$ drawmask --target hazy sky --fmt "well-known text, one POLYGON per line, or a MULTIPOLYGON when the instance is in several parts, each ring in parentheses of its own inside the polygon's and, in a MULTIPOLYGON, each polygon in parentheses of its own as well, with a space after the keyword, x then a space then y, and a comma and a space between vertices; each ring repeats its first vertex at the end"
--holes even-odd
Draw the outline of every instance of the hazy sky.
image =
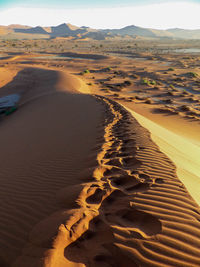
POLYGON ((120 28, 129 25, 135 25, 143 27, 148 27, 160 29, 173 28, 177 27, 191 29, 200 29, 200 0, 169 0, 167 1, 159 0, 91 0, 0 0, 0 25, 21 24, 33 26, 41 25, 42 26, 52 26, 64 23, 70 23, 79 26, 88 26, 96 28, 120 28))

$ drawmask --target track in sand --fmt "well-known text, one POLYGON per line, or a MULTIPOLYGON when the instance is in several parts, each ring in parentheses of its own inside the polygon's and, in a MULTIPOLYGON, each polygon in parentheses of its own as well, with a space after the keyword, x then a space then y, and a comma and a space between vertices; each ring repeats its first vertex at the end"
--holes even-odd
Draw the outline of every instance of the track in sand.
MULTIPOLYGON (((74 90, 69 93, 65 92, 65 87, 72 81, 60 74, 63 80, 56 81, 54 90, 49 94, 41 95, 41 89, 34 87, 39 95, 28 92, 27 102, 8 120, 2 123, 0 134, 4 154, 1 158, 1 185, 5 186, 1 209, 1 229, 5 228, 3 232, 4 236, 0 257, 2 266, 27 267, 45 267, 77 266, 98 267, 102 266, 131 267, 137 266, 148 267, 153 266, 158 267, 173 266, 196 267, 200 266, 200 210, 176 175, 176 166, 159 149, 151 140, 150 133, 141 126, 126 109, 116 102, 104 97, 79 94, 74 90), (13 126, 15 130, 15 136, 10 131, 13 126)), ((58 73, 41 70, 28 70, 36 76, 43 73, 40 84, 45 94, 48 90, 48 86, 54 81, 48 81, 52 77, 57 77, 58 73)))

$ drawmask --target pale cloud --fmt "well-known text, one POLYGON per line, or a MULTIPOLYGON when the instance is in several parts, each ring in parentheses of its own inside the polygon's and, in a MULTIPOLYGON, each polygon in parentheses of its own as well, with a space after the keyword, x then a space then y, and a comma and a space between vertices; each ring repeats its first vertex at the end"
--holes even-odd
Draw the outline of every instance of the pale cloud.
POLYGON ((168 3, 154 4, 142 6, 136 6, 113 8, 103 8, 69 9, 24 8, 16 7, 18 8, 12 8, 5 10, 0 10, 0 25, 19 24, 34 26, 40 25, 43 26, 52 26, 67 22, 79 26, 89 26, 95 28, 120 28, 129 25, 135 25, 143 27, 148 27, 160 29, 172 28, 177 27, 181 28, 194 29, 200 28, 200 4, 184 2, 177 2, 173 3, 168 3))

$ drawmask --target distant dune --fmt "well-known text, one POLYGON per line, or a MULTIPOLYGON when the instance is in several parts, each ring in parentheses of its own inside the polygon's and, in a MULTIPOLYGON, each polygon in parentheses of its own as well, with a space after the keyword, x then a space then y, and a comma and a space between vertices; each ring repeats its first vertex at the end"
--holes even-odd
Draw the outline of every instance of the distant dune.
POLYGON ((176 29, 160 30, 148 28, 144 28, 133 25, 128 26, 120 29, 92 29, 88 27, 78 27, 74 25, 68 23, 64 23, 57 26, 42 27, 40 26, 34 27, 19 25, 0 26, 0 38, 8 38, 6 37, 12 38, 21 39, 21 34, 32 34, 32 39, 36 38, 36 35, 42 35, 40 38, 68 37, 71 36, 82 39, 85 38, 89 38, 97 40, 102 40, 111 37, 119 36, 122 37, 126 36, 135 37, 137 36, 149 38, 164 38, 187 39, 200 39, 200 29, 194 30, 176 29))

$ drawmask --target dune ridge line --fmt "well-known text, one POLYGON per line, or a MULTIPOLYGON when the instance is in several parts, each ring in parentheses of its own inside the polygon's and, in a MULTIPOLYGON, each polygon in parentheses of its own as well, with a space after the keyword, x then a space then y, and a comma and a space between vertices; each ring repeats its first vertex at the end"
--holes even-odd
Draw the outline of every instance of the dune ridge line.
POLYGON ((98 95, 86 95, 78 93, 78 90, 90 92, 88 87, 73 76, 57 71, 35 68, 26 68, 3 90, 20 89, 23 94, 22 104, 18 111, 2 123, 0 133, 5 139, 1 142, 2 154, 0 163, 3 170, 1 176, 6 190, 2 192, 5 197, 0 209, 4 226, 10 229, 3 231, 3 249, 0 253, 0 265, 16 267, 58 267, 65 266, 81 267, 85 266, 148 267, 176 267, 200 267, 200 208, 194 201, 181 181, 177 178, 175 165, 159 148, 151 139, 150 132, 141 126, 130 112, 117 102, 98 95), (16 135, 11 132, 14 126, 16 135), (7 151, 8 143, 12 149, 7 151), (11 196, 8 201, 7 193, 11 196), (21 160, 19 155, 24 155, 21 160))
MULTIPOLYGON (((37 236, 46 223, 56 220, 57 232, 52 239, 51 248, 45 252, 46 257, 42 266, 187 266, 192 266, 196 267, 200 265, 199 249, 200 239, 200 209, 190 196, 184 186, 177 178, 175 165, 167 158, 151 140, 149 132, 139 125, 129 112, 116 102, 96 95, 96 99, 106 109, 106 116, 103 120, 104 128, 104 140, 100 140, 101 145, 97 157, 97 165, 94 169, 92 177, 87 177, 86 182, 76 201, 79 208, 65 211, 61 214, 57 213, 46 219, 33 229, 32 235, 37 236)), ((44 245, 48 240, 51 234, 47 232, 43 241, 44 245)), ((26 252, 19 262, 23 262, 28 253, 26 252)))

